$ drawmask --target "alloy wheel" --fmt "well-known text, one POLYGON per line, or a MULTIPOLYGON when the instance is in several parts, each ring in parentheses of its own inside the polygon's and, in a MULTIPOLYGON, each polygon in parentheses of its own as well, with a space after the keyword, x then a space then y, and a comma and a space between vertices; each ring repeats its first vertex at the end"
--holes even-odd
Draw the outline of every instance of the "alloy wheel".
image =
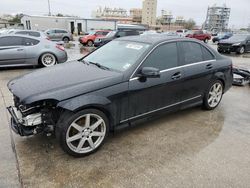
POLYGON ((106 125, 104 120, 99 115, 95 114, 86 114, 82 116, 81 116, 72 122, 69 127, 66 134, 66 141, 67 145, 70 149, 71 150, 76 153, 83 154, 91 152, 100 146, 104 139, 106 135, 106 125))
POLYGON ((41 61, 43 65, 43 66, 47 67, 52 66, 56 64, 56 60, 55 56, 49 53, 47 53, 43 55, 41 59, 41 61))
POLYGON ((222 87, 221 83, 218 82, 214 84, 211 88, 208 95, 208 105, 212 108, 216 107, 219 104, 223 94, 223 85, 222 87))

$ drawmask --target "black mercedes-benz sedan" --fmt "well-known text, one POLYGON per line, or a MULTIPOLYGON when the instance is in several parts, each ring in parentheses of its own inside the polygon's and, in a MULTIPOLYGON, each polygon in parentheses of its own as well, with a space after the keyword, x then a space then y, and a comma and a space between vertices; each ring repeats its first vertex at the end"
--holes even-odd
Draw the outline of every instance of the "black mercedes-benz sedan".
POLYGON ((7 84, 14 97, 14 106, 8 107, 11 117, 11 125, 13 130, 22 136, 28 136, 42 133, 51 134, 55 133, 64 151, 71 155, 78 157, 84 156, 94 152, 103 144, 110 131, 124 127, 141 118, 147 118, 201 104, 206 110, 212 110, 218 106, 224 93, 231 87, 233 81, 231 60, 221 55, 202 42, 193 39, 159 36, 140 36, 119 38, 107 44, 79 60, 30 73, 12 80, 7 84))

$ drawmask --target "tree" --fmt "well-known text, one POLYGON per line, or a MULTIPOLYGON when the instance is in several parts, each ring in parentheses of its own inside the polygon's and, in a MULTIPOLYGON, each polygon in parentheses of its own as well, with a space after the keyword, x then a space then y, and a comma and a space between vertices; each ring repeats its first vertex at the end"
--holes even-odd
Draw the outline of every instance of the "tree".
POLYGON ((23 14, 16 14, 13 18, 8 21, 10 22, 17 23, 21 23, 21 19, 23 16, 23 14))
POLYGON ((64 17, 64 15, 60 13, 59 13, 55 16, 60 17, 64 17))
POLYGON ((194 20, 192 19, 188 19, 190 20, 185 21, 184 26, 185 29, 192 30, 196 24, 194 20))

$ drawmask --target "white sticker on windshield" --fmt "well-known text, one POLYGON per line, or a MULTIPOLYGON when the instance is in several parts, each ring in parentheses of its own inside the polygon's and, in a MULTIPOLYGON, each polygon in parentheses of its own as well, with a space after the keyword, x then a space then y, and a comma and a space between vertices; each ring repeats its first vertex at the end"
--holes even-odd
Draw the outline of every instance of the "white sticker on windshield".
POLYGON ((134 49, 136 50, 140 50, 144 47, 141 45, 131 44, 127 44, 126 48, 134 49))
POLYGON ((123 68, 124 70, 128 69, 131 65, 132 64, 128 64, 128 63, 124 65, 123 68))

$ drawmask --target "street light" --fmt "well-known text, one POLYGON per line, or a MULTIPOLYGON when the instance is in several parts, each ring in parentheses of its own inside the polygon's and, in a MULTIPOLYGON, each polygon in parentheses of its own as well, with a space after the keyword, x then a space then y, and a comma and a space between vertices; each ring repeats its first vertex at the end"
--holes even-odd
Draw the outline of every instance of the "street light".
POLYGON ((51 16, 51 11, 50 4, 50 0, 48 0, 48 6, 49 14, 47 15, 51 16))

